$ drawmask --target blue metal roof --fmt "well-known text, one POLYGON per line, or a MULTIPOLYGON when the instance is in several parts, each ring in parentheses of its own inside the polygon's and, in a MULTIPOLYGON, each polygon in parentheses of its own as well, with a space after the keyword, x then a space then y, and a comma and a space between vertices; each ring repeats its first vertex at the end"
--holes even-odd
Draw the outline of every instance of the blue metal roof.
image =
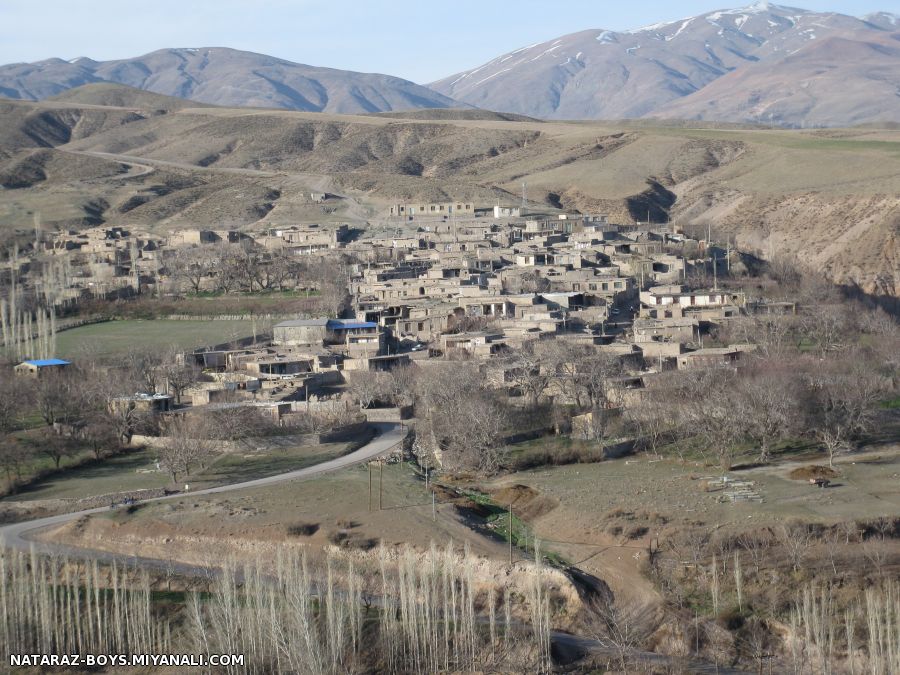
POLYGON ((377 324, 373 322, 348 322, 337 320, 329 320, 327 326, 328 329, 334 331, 356 329, 370 329, 377 328, 377 324))
POLYGON ((38 367, 70 365, 70 362, 60 359, 54 358, 49 359, 29 360, 24 362, 24 363, 38 367))

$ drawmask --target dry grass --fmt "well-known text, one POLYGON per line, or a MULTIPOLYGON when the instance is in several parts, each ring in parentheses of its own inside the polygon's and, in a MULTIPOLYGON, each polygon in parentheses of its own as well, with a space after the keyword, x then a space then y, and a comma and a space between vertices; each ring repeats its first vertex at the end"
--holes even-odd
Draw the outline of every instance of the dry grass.
POLYGON ((860 129, 823 132, 762 129, 704 129, 602 122, 582 123, 357 116, 194 107, 141 119, 126 109, 50 102, 37 105, 12 103, 0 106, 4 132, 0 136, 0 173, 34 186, 1 192, 0 217, 6 226, 29 228, 37 211, 47 225, 59 227, 99 222, 166 229, 191 226, 256 227, 303 221, 371 222, 391 199, 473 199, 484 204, 517 201, 523 180, 533 201, 549 206, 556 199, 567 209, 608 212, 616 221, 644 218, 649 207, 654 218, 698 222, 714 221, 723 233, 736 235, 740 245, 765 252, 771 243, 784 251, 802 253, 811 264, 830 271, 837 280, 857 280, 866 291, 898 292, 896 241, 891 238, 900 208, 895 189, 900 167, 900 131, 860 129), (85 160, 42 149, 34 158, 35 140, 70 151, 112 153, 86 167, 87 173, 65 169, 85 160), (344 193, 333 215, 305 202, 303 193, 309 189, 344 193), (647 188, 655 180, 679 197, 672 210, 647 188), (118 175, 122 162, 150 164, 153 172, 128 178, 118 175), (57 121, 49 125, 41 110, 57 121))

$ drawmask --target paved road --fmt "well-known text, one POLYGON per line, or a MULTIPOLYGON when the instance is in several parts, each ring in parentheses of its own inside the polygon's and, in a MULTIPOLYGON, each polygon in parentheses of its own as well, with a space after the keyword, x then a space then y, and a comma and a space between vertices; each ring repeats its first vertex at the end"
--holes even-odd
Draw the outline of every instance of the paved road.
MULTIPOLYGON (((88 515, 110 511, 107 506, 12 524, 0 527, 0 545, 25 552, 33 550, 37 553, 109 563, 115 562, 202 577, 214 577, 219 571, 210 567, 190 565, 161 559, 138 556, 131 556, 43 541, 36 541, 31 538, 36 532, 54 527, 88 515)), ((395 423, 374 423, 377 434, 370 442, 352 453, 306 468, 269 477, 190 492, 155 498, 142 503, 221 493, 306 479, 352 466, 385 454, 405 437, 406 431, 395 423)), ((553 631, 551 638, 557 644, 614 660, 616 651, 601 640, 553 631)), ((692 673, 736 674, 742 672, 699 661, 690 661, 688 665, 692 673)), ((632 652, 632 658, 639 662, 657 665, 670 665, 674 661, 667 657, 649 652, 632 652)))
MULTIPOLYGON (((108 562, 117 561, 188 573, 208 572, 205 568, 199 568, 157 559, 117 554, 31 539, 36 532, 58 526, 88 515, 109 511, 107 506, 7 525, 0 527, 0 546, 27 552, 33 549, 37 553, 108 562)), ((396 423, 375 423, 376 436, 365 445, 351 453, 313 466, 264 478, 146 500, 142 503, 229 492, 237 490, 274 485, 286 482, 307 479, 355 465, 385 454, 404 438, 406 430, 396 423)))

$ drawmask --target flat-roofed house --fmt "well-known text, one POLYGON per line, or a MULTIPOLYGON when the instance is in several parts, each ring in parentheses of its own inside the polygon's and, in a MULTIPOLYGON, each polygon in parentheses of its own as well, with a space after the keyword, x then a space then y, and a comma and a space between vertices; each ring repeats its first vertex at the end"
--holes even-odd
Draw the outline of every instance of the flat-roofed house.
POLYGON ((457 201, 455 202, 431 203, 401 203, 390 205, 390 215, 394 217, 401 217, 421 215, 422 216, 438 216, 454 214, 463 215, 474 215, 474 205, 470 202, 457 201))
POLYGON ((14 371, 16 375, 31 377, 39 377, 45 374, 53 372, 58 372, 72 364, 68 361, 56 358, 27 360, 15 366, 14 371))

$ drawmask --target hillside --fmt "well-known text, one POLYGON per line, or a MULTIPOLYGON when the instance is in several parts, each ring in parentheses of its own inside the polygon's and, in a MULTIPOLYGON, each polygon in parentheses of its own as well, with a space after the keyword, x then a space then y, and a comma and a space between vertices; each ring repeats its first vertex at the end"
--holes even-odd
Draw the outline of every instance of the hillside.
POLYGON ((136 109, 151 112, 179 110, 183 108, 203 106, 203 104, 176 97, 153 93, 125 85, 103 82, 82 85, 65 91, 46 100, 78 105, 113 107, 136 109))
POLYGON ((582 31, 515 50, 470 71, 461 72, 431 84, 432 89, 479 107, 552 119, 618 119, 660 115, 690 119, 775 123, 791 126, 842 126, 871 121, 900 120, 896 91, 900 84, 900 66, 896 57, 899 23, 894 15, 883 12, 860 19, 833 13, 821 13, 760 2, 742 9, 724 10, 622 32, 599 29, 582 31))
POLYGON ((697 92, 662 107, 654 115, 674 119, 706 119, 765 120, 775 123, 791 124, 801 119, 810 124, 832 126, 836 123, 847 125, 899 120, 897 90, 900 79, 900 33, 879 35, 868 32, 846 36, 826 37, 795 53, 776 61, 761 61, 724 75, 697 92))
POLYGON ((482 204, 518 203, 523 181, 534 204, 610 214, 615 221, 654 220, 713 224, 721 234, 731 234, 740 245, 763 254, 791 252, 843 283, 857 283, 871 293, 900 295, 900 206, 895 177, 900 174, 900 131, 869 128, 823 131, 721 128, 705 129, 663 123, 580 123, 458 119, 427 120, 389 116, 349 116, 223 108, 187 108, 155 116, 120 108, 87 107, 57 102, 0 105, 0 177, 8 188, 0 191, 0 222, 7 234, 16 227, 29 232, 37 215, 45 228, 74 227, 97 223, 146 227, 159 231, 198 226, 245 228, 334 220, 375 231, 387 202, 397 199, 471 199, 482 204), (340 195, 327 213, 304 197, 310 189, 340 195))
POLYGON ((342 113, 378 112, 426 108, 467 107, 445 96, 409 81, 387 75, 369 74, 303 65, 265 55, 225 48, 203 48, 199 49, 163 49, 135 58, 103 62, 82 58, 71 61, 51 59, 30 64, 13 64, 0 66, 0 96, 28 100, 41 100, 85 84, 104 82, 121 84, 159 94, 216 105, 271 108, 342 113))

